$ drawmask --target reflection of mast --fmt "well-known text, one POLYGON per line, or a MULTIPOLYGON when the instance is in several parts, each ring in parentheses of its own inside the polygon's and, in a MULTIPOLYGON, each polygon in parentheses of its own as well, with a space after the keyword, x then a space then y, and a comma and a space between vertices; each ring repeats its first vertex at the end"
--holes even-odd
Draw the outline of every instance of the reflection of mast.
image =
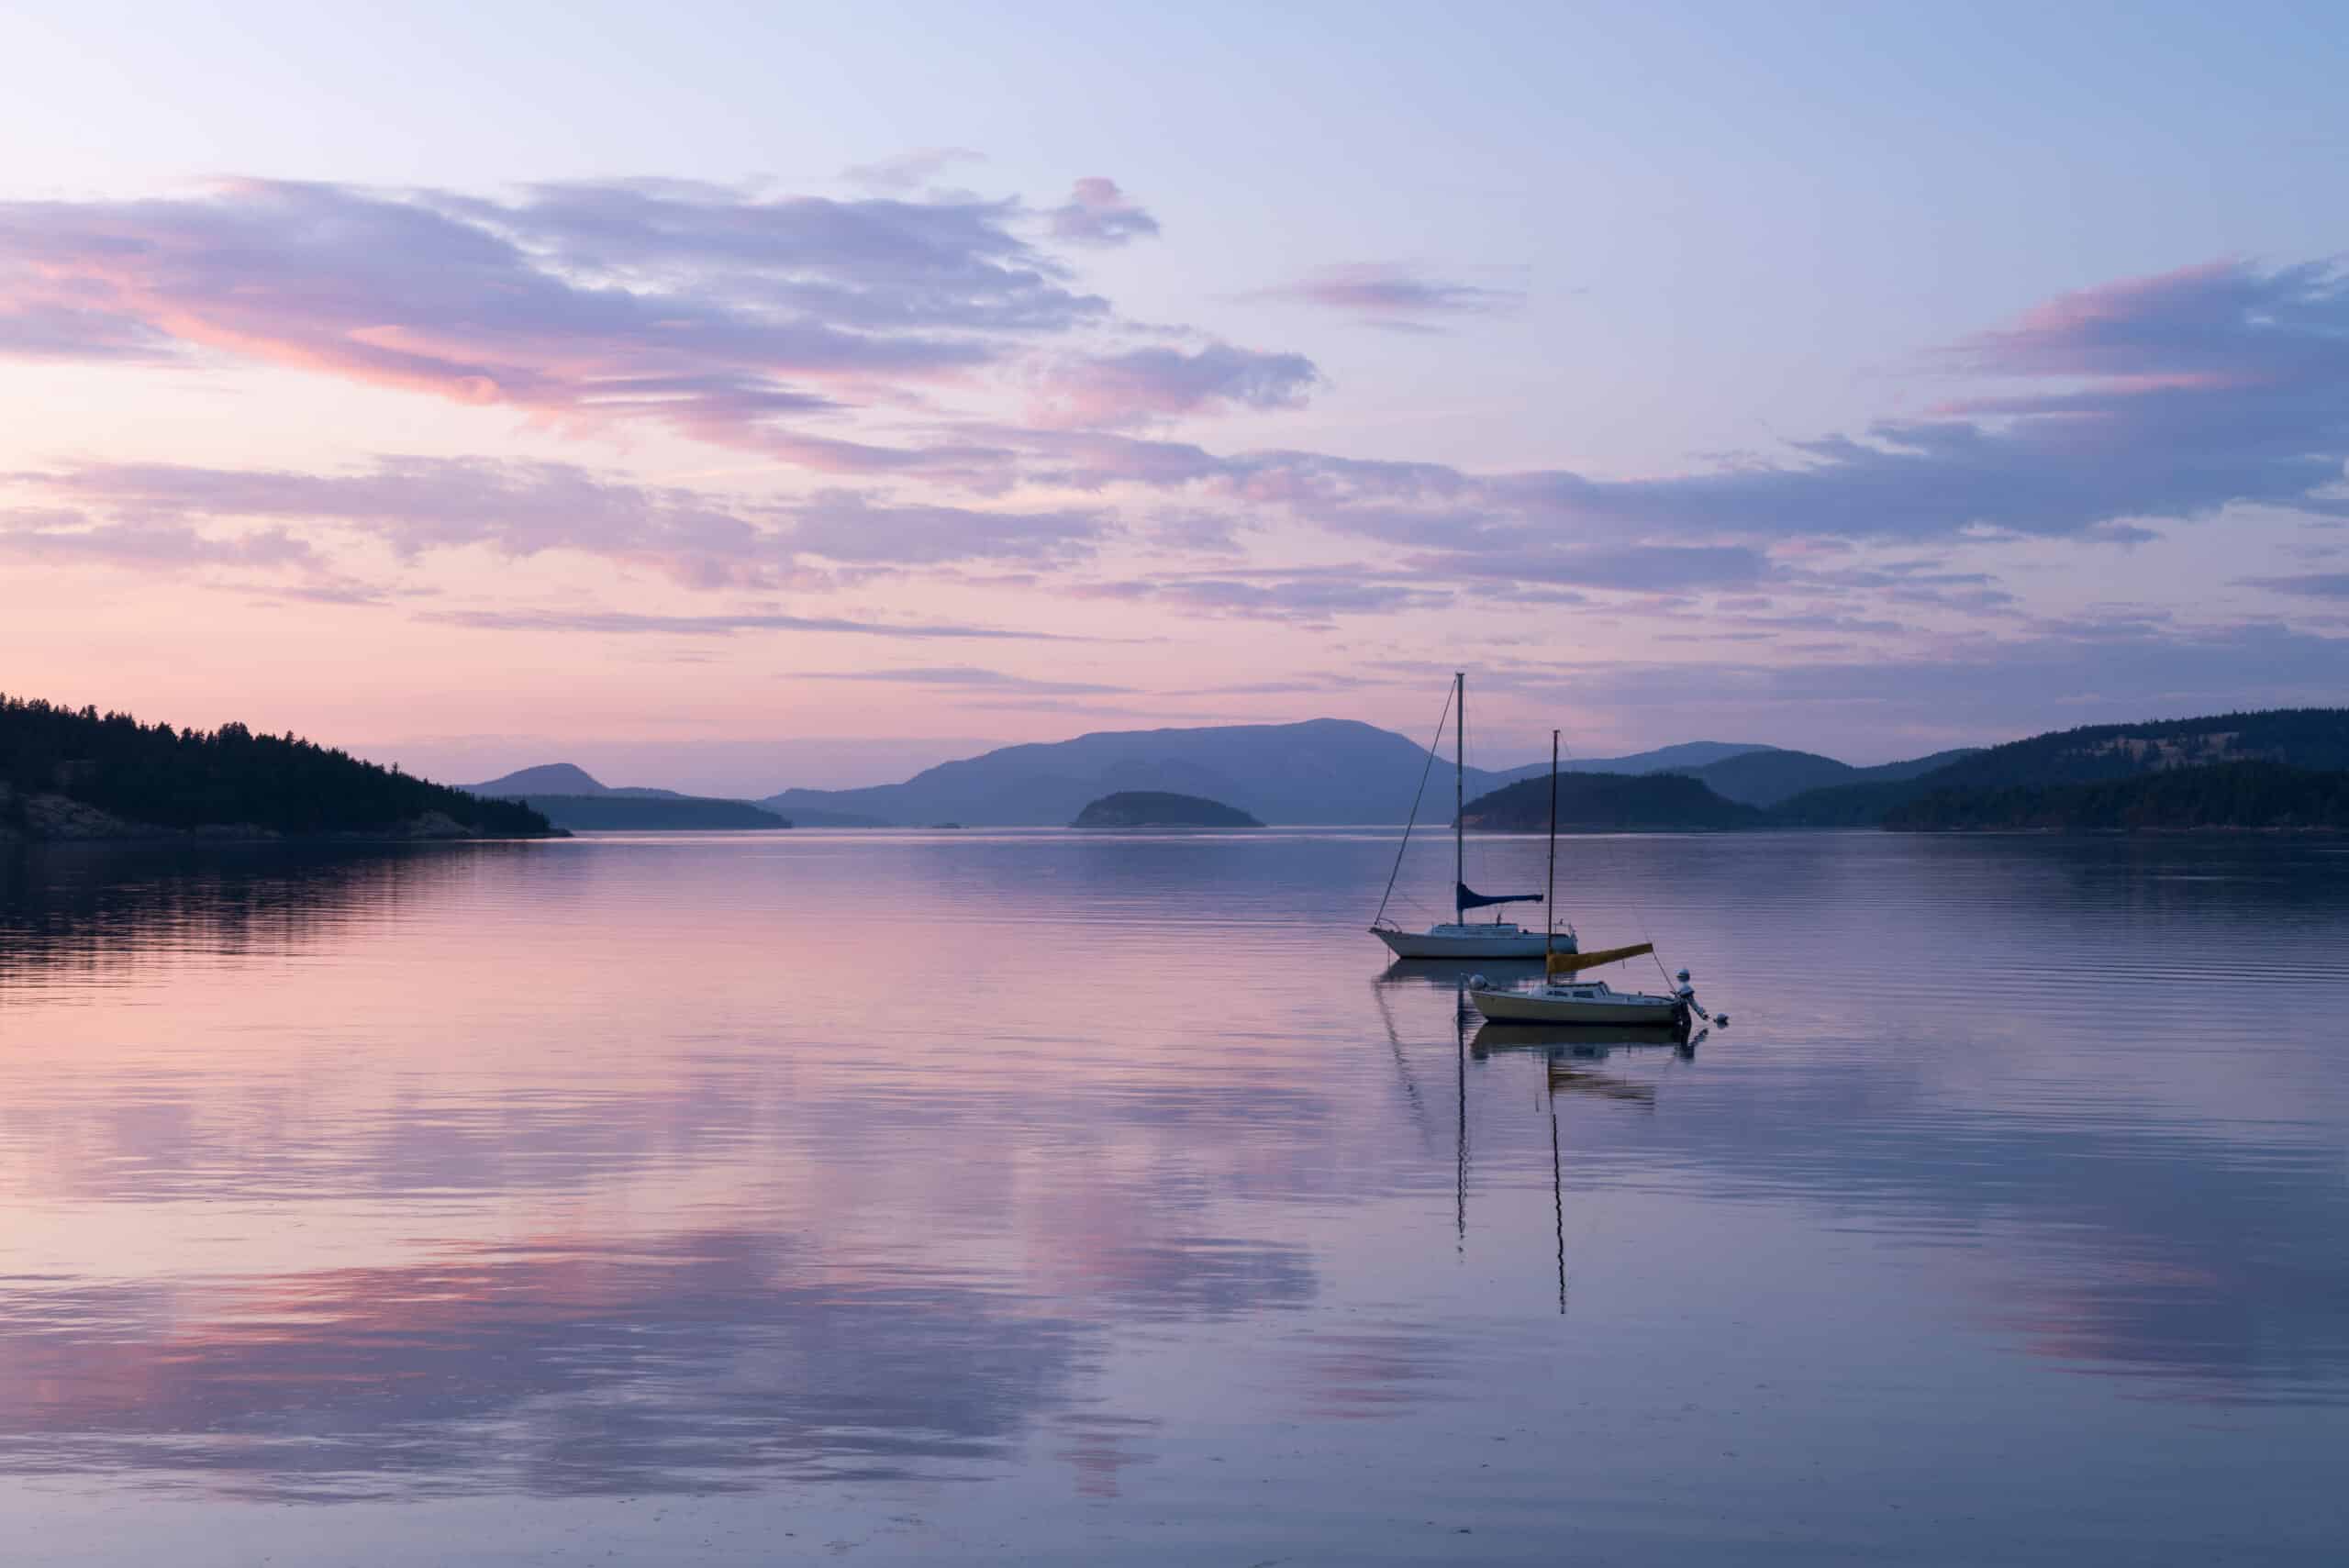
POLYGON ((1456 1150, 1455 1218, 1459 1249, 1464 1252, 1465 1217, 1464 1199, 1467 1162, 1467 1134, 1465 1072, 1467 1051, 1465 1020, 1467 1012, 1464 995, 1456 991, 1455 998, 1457 1138, 1456 1150))
POLYGON ((1563 1221, 1563 1203, 1558 1114, 1553 1095, 1549 1107, 1553 1147, 1553 1208, 1558 1280, 1558 1297, 1561 1315, 1565 1315, 1567 1308, 1567 1284, 1563 1221))

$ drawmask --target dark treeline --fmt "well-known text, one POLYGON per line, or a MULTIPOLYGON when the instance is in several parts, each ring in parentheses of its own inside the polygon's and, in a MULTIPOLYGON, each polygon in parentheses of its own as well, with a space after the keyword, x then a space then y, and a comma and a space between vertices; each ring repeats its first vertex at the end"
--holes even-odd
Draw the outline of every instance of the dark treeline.
POLYGON ((488 800, 375 765, 294 737, 256 734, 236 722, 209 732, 142 723, 129 716, 0 695, 0 783, 9 786, 6 812, 21 825, 29 795, 54 793, 139 825, 178 829, 238 824, 281 833, 362 833, 390 829, 435 811, 477 832, 509 837, 542 836, 551 830, 546 817, 518 803, 488 800))
POLYGON ((2165 770, 2127 778, 2057 785, 1941 789, 1895 806, 1883 817, 1883 827, 1905 830, 1998 829, 2146 830, 2210 828, 2349 828, 2349 772, 2306 770, 2266 762, 2239 762, 2165 770))

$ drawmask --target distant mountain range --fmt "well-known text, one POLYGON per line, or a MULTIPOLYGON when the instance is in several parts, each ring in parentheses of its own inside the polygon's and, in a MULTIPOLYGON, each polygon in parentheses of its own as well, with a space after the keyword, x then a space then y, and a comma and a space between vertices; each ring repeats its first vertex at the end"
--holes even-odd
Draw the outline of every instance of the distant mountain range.
MULTIPOLYGON (((1440 762, 1431 775, 1429 751, 1408 738, 1353 720, 1319 719, 1300 723, 1098 732, 1059 742, 1019 745, 930 768, 900 784, 846 790, 786 790, 759 802, 804 821, 818 811, 909 825, 948 819, 985 826, 1057 826, 1068 823, 1093 799, 1129 790, 1197 795, 1230 805, 1264 822, 1302 826, 1402 821, 1425 775, 1431 809, 1451 792, 1450 763, 1440 762)), ((1481 793, 1509 776, 1472 767, 1467 787, 1481 793)))
MULTIPOLYGON (((841 790, 787 789, 751 804, 808 827, 916 826, 945 820, 979 826, 1061 826, 1104 795, 1144 791, 1208 797, 1275 825, 1387 824, 1403 820, 1422 786, 1421 820, 1450 821, 1451 762, 1407 737, 1352 720, 1319 719, 1298 723, 1097 732, 1058 742, 1015 745, 928 769, 899 784, 841 790)), ((1571 760, 1561 770, 1579 776, 1688 777, 1720 803, 1765 814, 1721 813, 1674 786, 1643 785, 1656 809, 1611 784, 1577 795, 1598 822, 1616 816, 1648 826, 1867 826, 1936 791, 2092 783, 2199 763, 2250 760, 2322 771, 2349 767, 2349 712, 2322 708, 2099 727, 2032 738, 1987 750, 1962 749, 1877 766, 1858 768, 1827 756, 1764 745, 1699 740, 1620 757, 1571 760)), ((540 802, 560 797, 696 799, 657 789, 609 789, 571 764, 550 764, 470 787, 480 794, 540 802)), ((1547 762, 1498 770, 1467 769, 1464 793, 1474 798, 1546 773, 1547 762)))

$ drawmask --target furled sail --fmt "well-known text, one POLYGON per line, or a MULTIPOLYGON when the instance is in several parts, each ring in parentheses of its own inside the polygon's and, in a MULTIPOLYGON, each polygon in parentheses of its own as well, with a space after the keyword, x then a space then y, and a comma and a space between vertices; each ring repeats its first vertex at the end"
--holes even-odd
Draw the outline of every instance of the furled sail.
POLYGON ((1552 975, 1575 973, 1585 968, 1596 966, 1653 952, 1653 943, 1643 942, 1613 949, 1576 952, 1552 951, 1548 956, 1547 973, 1552 975))
POLYGON ((1474 892, 1463 882, 1456 884, 1457 905, 1462 910, 1520 902, 1542 902, 1542 895, 1485 895, 1474 892))

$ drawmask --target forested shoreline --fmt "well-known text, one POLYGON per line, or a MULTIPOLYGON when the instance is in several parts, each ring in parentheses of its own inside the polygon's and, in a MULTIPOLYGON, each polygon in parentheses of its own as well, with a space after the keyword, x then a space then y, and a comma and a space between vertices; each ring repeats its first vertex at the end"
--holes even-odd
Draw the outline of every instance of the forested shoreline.
POLYGON ((484 799, 294 737, 256 733, 237 722, 208 731, 141 722, 133 716, 0 695, 0 834, 20 838, 123 838, 188 835, 217 837, 547 837, 555 833, 544 815, 515 802, 484 799))

